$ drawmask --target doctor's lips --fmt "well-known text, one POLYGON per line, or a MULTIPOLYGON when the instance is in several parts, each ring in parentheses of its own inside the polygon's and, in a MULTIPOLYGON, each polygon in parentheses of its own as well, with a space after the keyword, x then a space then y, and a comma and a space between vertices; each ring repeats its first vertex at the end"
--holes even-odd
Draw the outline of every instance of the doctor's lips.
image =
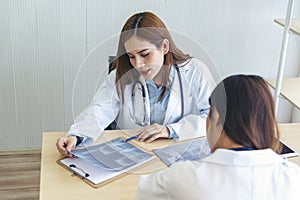
POLYGON ((149 68, 148 70, 138 71, 143 75, 148 75, 149 74, 151 70, 149 68))

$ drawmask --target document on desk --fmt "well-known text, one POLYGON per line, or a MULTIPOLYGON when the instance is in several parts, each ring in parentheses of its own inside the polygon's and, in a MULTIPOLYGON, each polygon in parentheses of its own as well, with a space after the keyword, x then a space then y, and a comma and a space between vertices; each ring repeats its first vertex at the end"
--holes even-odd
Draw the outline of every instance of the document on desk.
POLYGON ((176 162, 180 161, 191 160, 198 160, 202 159, 211 154, 210 148, 206 138, 204 139, 199 139, 188 142, 183 143, 159 149, 153 149, 153 152, 168 166, 170 166, 176 162))
POLYGON ((109 180, 122 174, 128 171, 149 161, 155 157, 150 154, 145 152, 140 149, 129 143, 124 142, 123 138, 119 138, 97 145, 88 147, 83 149, 73 150, 71 153, 77 157, 75 158, 66 158, 59 161, 75 173, 88 180, 92 183, 92 186, 97 187, 97 185, 109 180))

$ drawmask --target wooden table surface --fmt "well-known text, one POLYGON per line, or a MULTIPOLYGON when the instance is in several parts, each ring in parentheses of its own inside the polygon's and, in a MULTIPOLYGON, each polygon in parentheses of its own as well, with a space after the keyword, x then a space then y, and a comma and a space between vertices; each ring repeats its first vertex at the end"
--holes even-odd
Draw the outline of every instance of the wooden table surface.
MULTIPOLYGON (((157 158, 148 165, 134 173, 125 176, 108 184, 96 189, 92 187, 77 177, 71 176, 71 173, 55 162, 63 156, 57 151, 55 144, 58 137, 65 136, 65 132, 49 132, 43 134, 41 162, 40 196, 40 200, 66 199, 70 200, 95 199, 115 200, 116 199, 120 200, 125 199, 135 199, 135 195, 138 182, 141 175, 157 171, 167 167, 157 158)), ((282 133, 282 140, 286 143, 291 146, 299 152, 300 152, 300 124, 283 124, 279 126, 282 133)), ((114 131, 106 131, 97 141, 97 143, 110 140, 122 136, 127 135, 129 136, 134 134, 134 132, 114 131)), ((176 143, 172 140, 164 140, 149 144, 140 144, 139 146, 146 151, 155 148, 167 146, 176 143)), ((300 165, 300 157, 290 158, 291 161, 300 165)))
MULTIPOLYGON (((55 145, 57 138, 64 136, 67 133, 61 132, 50 132, 46 133, 43 133, 42 152, 41 159, 41 168, 40 191, 40 199, 44 200, 65 199, 71 200, 76 199, 80 200, 85 199, 103 199, 108 200, 135 199, 136 188, 141 175, 157 171, 167 167, 157 158, 151 161, 151 163, 132 174, 129 174, 121 178, 99 188, 93 188, 76 176, 71 176, 71 172, 65 169, 56 163, 57 160, 63 157, 57 150, 55 145)), ((124 136, 124 132, 116 131, 107 131, 96 141, 99 142, 108 141, 117 137, 124 136)), ((159 142, 147 145, 146 144, 140 145, 145 149, 149 149, 155 147, 165 146, 166 142, 159 142)))
MULTIPOLYGON (((300 153, 300 123, 288 123, 286 124, 281 124, 280 123, 279 128, 281 132, 281 140, 290 146, 294 149, 299 153, 300 153)), ((288 159, 291 161, 299 165, 300 167, 300 157, 298 156, 299 157, 295 157, 288 159)))

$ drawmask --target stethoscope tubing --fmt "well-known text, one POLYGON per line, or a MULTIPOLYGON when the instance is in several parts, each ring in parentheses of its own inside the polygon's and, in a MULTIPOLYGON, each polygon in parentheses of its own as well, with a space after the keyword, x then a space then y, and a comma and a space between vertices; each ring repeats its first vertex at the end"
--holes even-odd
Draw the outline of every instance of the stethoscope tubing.
MULTIPOLYGON (((138 81, 134 84, 140 84, 141 88, 144 107, 143 109, 144 111, 144 118, 142 123, 140 123, 136 120, 135 113, 135 108, 134 103, 132 103, 133 114, 133 118, 136 124, 140 125, 141 126, 145 126, 147 121, 148 121, 148 115, 146 107, 146 90, 144 85, 139 81, 138 81)), ((179 79, 181 99, 181 118, 185 117, 184 116, 184 96, 183 89, 182 78, 178 67, 176 64, 175 68, 177 72, 179 79)), ((135 87, 136 86, 132 87, 135 88, 135 87)), ((133 98, 132 101, 133 102, 133 98)))

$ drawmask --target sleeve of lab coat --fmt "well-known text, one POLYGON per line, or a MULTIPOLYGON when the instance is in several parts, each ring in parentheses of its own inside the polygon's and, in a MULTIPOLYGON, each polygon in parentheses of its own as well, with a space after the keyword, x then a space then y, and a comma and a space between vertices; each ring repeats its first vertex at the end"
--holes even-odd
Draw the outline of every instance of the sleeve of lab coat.
POLYGON ((120 102, 116 91, 115 80, 115 70, 107 76, 107 78, 101 86, 97 91, 92 101, 88 107, 75 118, 74 123, 70 128, 67 135, 72 135, 79 136, 83 137, 82 145, 86 145, 90 144, 97 139, 106 127, 115 119, 119 112, 120 108, 120 102))
POLYGON ((187 116, 183 118, 177 123, 170 124, 169 126, 171 126, 176 133, 178 137, 173 138, 177 141, 182 141, 194 138, 201 137, 206 135, 206 120, 207 114, 195 115, 190 114, 190 115, 187 116))
POLYGON ((190 65, 187 69, 183 69, 182 76, 189 85, 191 87, 191 91, 194 96, 196 100, 195 105, 191 105, 196 107, 197 111, 192 114, 188 114, 176 123, 168 125, 171 126, 178 136, 175 140, 179 141, 204 136, 206 135, 206 119, 208 115, 209 109, 209 102, 208 100, 215 86, 215 82, 209 70, 205 64, 200 61, 196 59, 192 59, 190 65))

